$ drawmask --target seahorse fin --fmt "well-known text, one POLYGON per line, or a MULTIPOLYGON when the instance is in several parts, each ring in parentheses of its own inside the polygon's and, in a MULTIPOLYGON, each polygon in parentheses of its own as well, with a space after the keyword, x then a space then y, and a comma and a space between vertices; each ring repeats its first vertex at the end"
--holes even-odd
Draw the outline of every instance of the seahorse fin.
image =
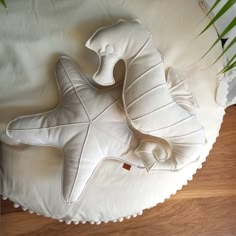
POLYGON ((199 107, 195 98, 188 88, 186 81, 183 77, 174 70, 171 67, 168 71, 167 76, 167 84, 169 88, 169 90, 173 98, 176 102, 179 105, 184 109, 191 113, 194 113, 196 108, 198 108, 199 107))

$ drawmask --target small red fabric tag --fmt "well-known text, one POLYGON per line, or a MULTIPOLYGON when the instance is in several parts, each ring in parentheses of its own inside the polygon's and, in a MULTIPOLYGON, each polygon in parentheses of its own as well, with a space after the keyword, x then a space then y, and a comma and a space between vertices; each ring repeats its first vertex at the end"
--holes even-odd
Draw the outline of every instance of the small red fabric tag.
POLYGON ((123 166, 124 169, 129 170, 131 169, 131 165, 130 165, 126 163, 124 163, 123 166))

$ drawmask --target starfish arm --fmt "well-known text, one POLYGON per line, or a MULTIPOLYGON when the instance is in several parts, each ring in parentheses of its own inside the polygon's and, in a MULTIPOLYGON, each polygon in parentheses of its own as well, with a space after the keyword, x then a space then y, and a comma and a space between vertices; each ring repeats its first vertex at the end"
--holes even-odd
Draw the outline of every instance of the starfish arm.
POLYGON ((49 124, 54 122, 50 122, 49 116, 54 117, 53 112, 48 112, 50 113, 46 113, 34 115, 20 117, 16 119, 11 121, 8 125, 6 131, 8 136, 20 142, 32 145, 47 145, 56 146, 56 142, 57 140, 53 138, 53 137, 57 131, 55 128, 58 125, 51 125, 49 124))
POLYGON ((74 128, 80 126, 82 130, 82 126, 87 125, 87 123, 80 123, 60 125, 50 125, 50 117, 56 117, 56 113, 55 115, 54 112, 50 112, 46 115, 44 114, 38 115, 34 115, 17 118, 9 123, 7 129, 7 135, 17 141, 22 143, 39 146, 49 146, 62 147, 72 138, 75 133, 77 129, 74 128))
MULTIPOLYGON (((70 123, 71 121, 79 123, 88 122, 90 121, 90 115, 86 107, 83 96, 81 96, 81 90, 88 92, 89 86, 88 82, 81 73, 76 63, 72 61, 69 57, 63 56, 58 59, 55 67, 55 71, 56 75, 58 88, 60 95, 60 101, 59 106, 63 112, 63 115, 59 114, 56 118, 60 123, 70 123)), ((87 97, 87 92, 86 95, 87 97)))
POLYGON ((62 105, 67 105, 71 106, 74 102, 81 102, 81 100, 77 90, 80 87, 87 86, 88 84, 87 80, 84 77, 80 71, 76 63, 70 58, 65 56, 61 56, 58 60, 55 66, 55 71, 57 80, 58 88, 60 93, 60 97, 62 105))
POLYGON ((73 203, 80 200, 81 196, 85 189, 88 182, 95 172, 97 168, 104 158, 103 153, 99 146, 96 136, 91 127, 91 125, 88 125, 81 134, 76 136, 72 139, 68 143, 63 149, 65 158, 64 160, 63 181, 63 197, 66 203, 73 203))
POLYGON ((7 131, 7 135, 20 142, 29 144, 34 145, 44 145, 57 146, 62 147, 66 141, 64 137, 61 137, 61 131, 60 127, 65 127, 74 125, 79 124, 87 124, 89 120, 88 114, 77 92, 76 88, 80 86, 86 86, 87 84, 82 75, 79 71, 77 67, 69 58, 65 57, 61 57, 56 64, 56 76, 58 87, 60 94, 60 101, 57 107, 51 111, 38 114, 20 117, 12 121, 8 124, 7 131))

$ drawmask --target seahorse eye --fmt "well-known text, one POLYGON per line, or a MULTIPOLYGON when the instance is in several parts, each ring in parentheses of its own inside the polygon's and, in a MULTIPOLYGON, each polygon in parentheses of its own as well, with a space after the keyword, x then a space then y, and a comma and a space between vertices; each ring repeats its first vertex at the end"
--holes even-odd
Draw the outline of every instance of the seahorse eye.
POLYGON ((102 48, 98 50, 98 53, 101 55, 105 55, 112 54, 114 50, 113 46, 109 44, 104 47, 106 48, 102 48))
POLYGON ((102 48, 98 50, 99 55, 100 54, 104 54, 105 50, 103 50, 102 48))
POLYGON ((113 53, 114 49, 112 45, 108 44, 107 46, 106 44, 105 50, 107 54, 109 54, 113 53))

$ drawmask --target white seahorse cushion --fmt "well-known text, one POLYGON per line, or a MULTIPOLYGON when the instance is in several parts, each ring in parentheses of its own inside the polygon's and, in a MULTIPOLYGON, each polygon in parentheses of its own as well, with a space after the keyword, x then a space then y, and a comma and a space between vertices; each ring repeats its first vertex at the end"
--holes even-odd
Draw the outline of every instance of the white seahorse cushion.
MULTIPOLYGON (((204 128, 207 142, 202 151, 198 160, 177 171, 169 171, 157 170, 148 172, 143 168, 132 166, 129 170, 123 169, 124 159, 120 161, 108 160, 102 162, 91 178, 79 201, 72 204, 66 204, 61 194, 62 189, 63 153, 58 149, 47 146, 15 145, 6 144, 2 138, 1 174, 2 182, 1 195, 15 202, 16 207, 21 205, 23 209, 32 211, 70 223, 72 220, 76 223, 89 221, 93 223, 122 220, 122 217, 139 214, 142 210, 153 206, 163 201, 183 186, 193 175, 207 156, 217 136, 224 113, 224 109, 215 102, 215 93, 218 81, 216 75, 222 68, 222 63, 218 62, 207 70, 202 70, 210 65, 221 51, 219 44, 207 57, 196 64, 192 64, 206 51, 217 36, 213 28, 201 37, 193 40, 199 31, 207 22, 207 17, 199 24, 204 15, 196 1, 155 1, 151 4, 147 5, 145 1, 102 1, 108 8, 101 7, 101 1, 88 0, 80 3, 74 0, 68 2, 66 8, 62 0, 55 2, 52 8, 44 4, 35 6, 35 11, 26 12, 27 0, 9 2, 9 14, 0 14, 1 26, 0 61, 1 59, 0 76, 1 83, 0 90, 0 129, 4 130, 8 122, 15 117, 25 114, 32 114, 38 111, 48 110, 56 104, 57 100, 56 94, 57 90, 54 83, 52 70, 58 54, 66 54, 72 56, 78 62, 82 71, 89 76, 96 64, 96 57, 84 47, 85 40, 98 28, 105 25, 110 25, 120 18, 133 19, 139 16, 145 26, 153 35, 154 46, 159 49, 164 59, 166 69, 171 67, 183 74, 189 89, 196 99, 200 108, 195 111, 198 119, 204 128), (37 20, 34 18, 37 11, 37 20), (165 26, 162 25, 165 18, 165 26), (30 15, 32 21, 28 20, 30 15)), ((128 152, 125 160, 134 158, 128 152)), ((174 93, 177 97, 178 90, 174 93)))
POLYGON ((97 71, 92 78, 98 83, 102 85, 110 85, 114 83, 113 74, 113 69, 117 61, 123 59, 126 66, 126 73, 123 86, 122 95, 124 107, 128 122, 133 129, 134 133, 138 132, 148 137, 140 137, 157 144, 155 145, 147 145, 148 141, 142 142, 138 149, 139 156, 147 163, 151 164, 148 169, 154 167, 158 169, 178 169, 184 166, 188 163, 197 159, 205 142, 205 137, 204 130, 194 114, 191 114, 185 104, 194 100, 191 94, 185 90, 184 84, 184 80, 170 82, 169 87, 165 77, 165 68, 160 54, 155 47, 153 43, 151 34, 144 29, 139 20, 129 22, 121 20, 114 25, 97 30, 91 38, 87 41, 86 46, 97 53, 101 62, 97 71), (171 95, 178 91, 181 101, 171 95), (136 38, 135 44, 132 40, 136 38), (163 157, 159 159, 160 154, 163 157), (156 158, 157 164, 154 164, 156 158), (144 147, 145 151, 141 149, 144 147))

